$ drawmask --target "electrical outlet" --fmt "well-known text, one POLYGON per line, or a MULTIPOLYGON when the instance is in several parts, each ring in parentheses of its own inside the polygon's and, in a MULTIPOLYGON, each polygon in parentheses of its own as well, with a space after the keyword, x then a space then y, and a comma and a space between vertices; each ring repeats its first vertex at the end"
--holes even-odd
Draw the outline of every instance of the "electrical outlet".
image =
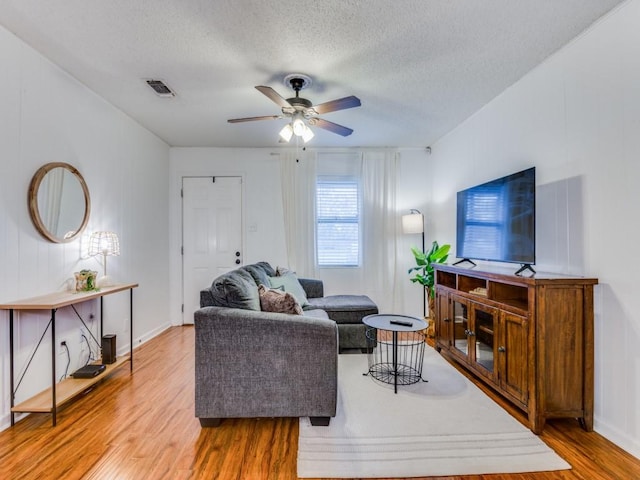
POLYGON ((60 342, 59 351, 59 355, 61 355, 66 354, 67 350, 67 344, 65 340, 64 340, 60 342))

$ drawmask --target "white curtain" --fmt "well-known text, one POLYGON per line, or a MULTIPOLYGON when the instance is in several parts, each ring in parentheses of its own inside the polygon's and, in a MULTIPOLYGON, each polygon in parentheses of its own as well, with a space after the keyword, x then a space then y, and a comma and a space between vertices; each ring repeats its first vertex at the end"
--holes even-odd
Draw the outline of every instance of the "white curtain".
POLYGON ((304 152, 301 156, 294 152, 281 154, 281 171, 283 191, 283 206, 289 267, 305 277, 318 278, 338 275, 351 281, 349 293, 365 294, 374 300, 382 313, 397 313, 402 311, 400 281, 407 281, 406 272, 397 265, 398 249, 397 235, 400 230, 400 222, 396 206, 396 188, 399 153, 385 149, 360 152, 336 153, 321 153, 321 159, 313 152, 304 152), (357 162, 363 192, 362 203, 362 265, 358 269, 348 268, 330 268, 330 275, 317 269, 315 259, 315 190, 316 176, 319 169, 318 163, 335 162, 341 157, 350 163, 357 162))
POLYGON ((363 196, 363 249, 364 255, 362 269, 363 285, 368 295, 375 300, 381 313, 401 312, 401 303, 400 274, 397 262, 397 237, 399 230, 399 222, 396 201, 397 172, 399 160, 398 152, 386 150, 372 150, 363 152, 362 174, 363 196))
POLYGON ((316 156, 315 152, 303 151, 293 151, 281 154, 281 174, 283 205, 287 257, 289 268, 297 272, 299 276, 310 278, 317 278, 317 273, 315 265, 315 196, 316 156))

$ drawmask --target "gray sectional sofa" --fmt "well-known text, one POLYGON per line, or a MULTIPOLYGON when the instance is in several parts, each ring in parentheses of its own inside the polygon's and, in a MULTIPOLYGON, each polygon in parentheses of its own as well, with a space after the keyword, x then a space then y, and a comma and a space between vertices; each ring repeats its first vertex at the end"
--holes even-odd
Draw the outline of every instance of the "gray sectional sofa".
POLYGON ((260 262, 228 272, 215 279, 210 287, 201 291, 200 308, 194 315, 196 337, 195 354, 195 413, 203 426, 217 426, 222 418, 253 417, 310 417, 313 425, 328 425, 331 417, 335 415, 337 392, 337 358, 340 345, 344 348, 367 348, 361 317, 378 312, 375 304, 365 296, 342 295, 324 298, 322 281, 313 279, 297 279, 307 299, 301 315, 261 311, 258 288, 261 284, 269 286, 276 276, 275 270, 266 262, 260 262))

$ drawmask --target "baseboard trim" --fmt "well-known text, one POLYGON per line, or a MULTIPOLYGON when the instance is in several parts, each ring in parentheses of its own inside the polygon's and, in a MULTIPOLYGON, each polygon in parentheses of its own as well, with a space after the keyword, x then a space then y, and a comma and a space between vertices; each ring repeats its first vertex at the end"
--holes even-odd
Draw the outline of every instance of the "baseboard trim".
POLYGON ((594 430, 598 433, 630 454, 639 459, 640 459, 640 441, 631 437, 617 428, 603 422, 596 418, 594 421, 594 430))

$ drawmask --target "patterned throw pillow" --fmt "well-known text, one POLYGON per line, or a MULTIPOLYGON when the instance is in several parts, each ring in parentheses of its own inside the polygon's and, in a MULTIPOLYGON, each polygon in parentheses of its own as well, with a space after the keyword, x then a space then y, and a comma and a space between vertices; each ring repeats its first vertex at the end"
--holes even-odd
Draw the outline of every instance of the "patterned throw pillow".
POLYGON ((302 315, 303 311, 300 305, 296 300, 294 296, 289 293, 276 289, 271 289, 262 284, 258 287, 261 309, 262 311, 284 313, 302 315))
POLYGON ((290 273, 294 274, 297 273, 293 271, 286 267, 278 266, 276 268, 276 276, 283 276, 290 273))

